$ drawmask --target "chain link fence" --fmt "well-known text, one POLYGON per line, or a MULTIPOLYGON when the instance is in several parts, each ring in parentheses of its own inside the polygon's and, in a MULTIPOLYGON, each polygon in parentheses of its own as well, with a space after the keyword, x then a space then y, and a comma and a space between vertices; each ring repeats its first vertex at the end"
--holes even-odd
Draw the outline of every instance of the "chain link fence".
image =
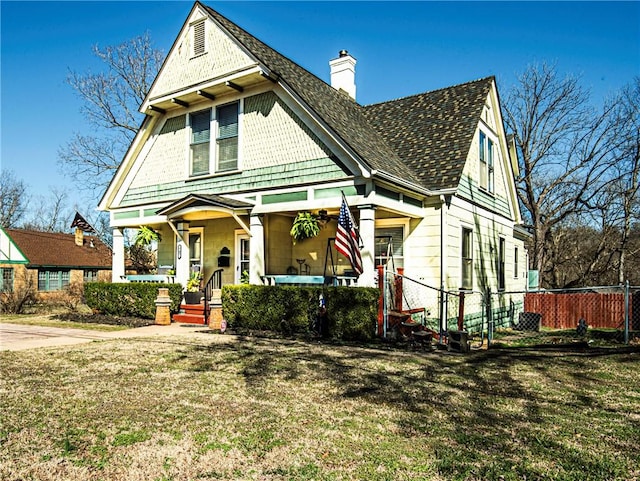
POLYGON ((489 293, 487 297, 488 311, 491 315, 488 334, 491 346, 506 346, 510 347, 544 345, 591 345, 628 344, 640 335, 640 288, 624 285, 558 290, 489 293))
POLYGON ((450 344, 450 337, 464 333, 462 341, 466 348, 494 347, 573 346, 626 344, 640 342, 640 287, 620 286, 595 287, 570 290, 507 292, 447 291, 430 286, 422 281, 409 278, 399 273, 385 272, 383 286, 383 320, 380 335, 386 339, 412 340, 416 331, 427 331, 429 340, 441 345, 450 344))

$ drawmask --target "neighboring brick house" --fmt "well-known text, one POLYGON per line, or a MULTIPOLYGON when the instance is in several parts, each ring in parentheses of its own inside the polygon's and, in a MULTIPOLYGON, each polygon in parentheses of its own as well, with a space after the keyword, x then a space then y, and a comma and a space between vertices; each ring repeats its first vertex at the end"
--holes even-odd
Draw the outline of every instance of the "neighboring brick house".
POLYGON ((112 253, 110 248, 94 236, 87 236, 78 228, 75 234, 57 233, 18 229, 2 229, 0 233, 0 272, 2 280, 1 289, 7 291, 18 290, 28 282, 35 287, 41 298, 46 298, 51 293, 62 291, 70 284, 97 281, 109 282, 111 278, 112 253))

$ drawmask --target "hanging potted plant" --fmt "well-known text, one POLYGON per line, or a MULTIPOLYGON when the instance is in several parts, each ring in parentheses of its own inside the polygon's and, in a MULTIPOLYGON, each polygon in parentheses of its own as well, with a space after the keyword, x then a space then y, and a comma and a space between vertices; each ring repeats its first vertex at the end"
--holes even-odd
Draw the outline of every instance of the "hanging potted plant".
POLYGON ((202 278, 202 274, 198 271, 192 272, 188 281, 186 285, 186 290, 184 293, 185 304, 199 304, 204 295, 204 293, 200 290, 200 286, 202 278))
POLYGON ((309 212, 299 212, 293 222, 290 234, 293 239, 294 244, 303 240, 317 236, 320 231, 319 217, 309 212))

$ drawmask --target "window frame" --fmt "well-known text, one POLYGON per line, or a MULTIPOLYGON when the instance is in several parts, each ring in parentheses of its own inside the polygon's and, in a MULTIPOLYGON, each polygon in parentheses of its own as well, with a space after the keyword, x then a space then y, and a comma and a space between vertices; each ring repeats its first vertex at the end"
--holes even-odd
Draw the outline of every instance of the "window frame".
POLYGON ((514 277, 516 280, 519 276, 518 272, 519 268, 519 250, 518 246, 514 246, 514 277))
MULTIPOLYGON (((190 112, 188 117, 189 121, 189 177, 197 177, 210 174, 211 170, 211 148, 212 112, 212 108, 208 108, 190 112), (204 116, 205 120, 208 112, 208 133, 205 140, 194 140, 194 116, 204 116), (194 171, 194 146, 202 146, 206 144, 207 159, 206 160, 206 170, 198 171, 194 171)), ((205 129, 196 131, 199 133, 205 131, 205 129)))
POLYGON ((13 292, 14 290, 15 275, 14 268, 10 267, 0 267, 0 292, 13 292), (9 274, 9 276, 6 275, 9 274))
MULTIPOLYGON (((241 104, 240 99, 233 101, 218 105, 215 108, 215 173, 222 173, 238 171, 240 152, 240 135, 241 113, 241 104), (221 110, 229 108, 234 105, 236 109, 235 116, 235 135, 221 134, 221 110), (235 139, 235 148, 236 154, 233 165, 234 166, 221 168, 221 143, 234 139, 235 139)), ((225 158, 224 162, 229 162, 229 160, 225 158)))
POLYGON ((473 229, 463 226, 461 229, 461 236, 460 253, 461 267, 460 290, 473 290, 473 263, 474 255, 473 229))
POLYGON ((496 155, 495 148, 496 142, 488 133, 481 129, 479 131, 479 148, 478 152, 479 158, 479 186, 488 193, 495 194, 495 161, 496 155))
POLYGON ((97 282, 99 273, 98 274, 98 269, 84 269, 83 272, 83 283, 97 282))
POLYGON ((56 292, 64 290, 70 283, 70 270, 60 269, 38 269, 38 277, 37 288, 38 292, 56 292), (52 288, 52 285, 55 280, 56 288, 52 288))

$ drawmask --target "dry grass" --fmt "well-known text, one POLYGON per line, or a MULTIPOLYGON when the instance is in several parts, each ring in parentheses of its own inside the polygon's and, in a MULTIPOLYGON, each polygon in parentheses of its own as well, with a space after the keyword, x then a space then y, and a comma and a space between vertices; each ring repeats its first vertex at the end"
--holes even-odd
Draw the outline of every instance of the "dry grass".
POLYGON ((444 352, 422 353, 279 340, 210 335, 198 340, 115 340, 62 348, 0 353, 1 387, 0 479, 7 480, 326 480, 494 479, 631 480, 640 478, 640 350, 561 352, 495 351, 456 355, 444 352))

